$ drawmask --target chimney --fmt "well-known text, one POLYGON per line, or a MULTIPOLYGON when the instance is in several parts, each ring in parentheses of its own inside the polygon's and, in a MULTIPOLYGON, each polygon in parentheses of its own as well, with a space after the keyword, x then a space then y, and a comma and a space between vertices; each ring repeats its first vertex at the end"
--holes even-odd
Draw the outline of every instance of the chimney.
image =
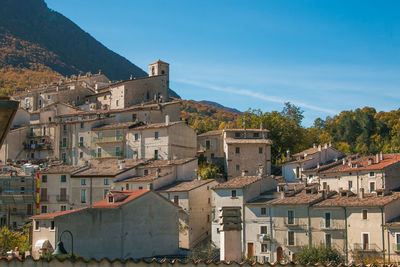
POLYGON ((379 163, 380 162, 380 158, 378 152, 376 155, 376 163, 379 163))
POLYGON ((332 142, 330 140, 329 145, 329 147, 332 147, 332 142))
POLYGON ((359 198, 362 199, 364 198, 364 188, 360 188, 360 191, 359 198))
POLYGON ((343 159, 343 165, 346 165, 346 159, 343 159))
POLYGON ((242 170, 242 176, 247 176, 247 170, 242 170))
POLYGON ((322 151, 322 149, 321 145, 318 145, 318 151, 322 151))
POLYGON ((325 142, 324 149, 327 149, 328 148, 328 144, 326 143, 325 142))
POLYGON ((313 143, 313 148, 317 148, 317 147, 315 143, 313 143))
POLYGON ((285 197, 285 191, 281 191, 280 194, 280 199, 284 199, 285 197))
POLYGON ((285 152, 287 152, 287 156, 286 161, 289 162, 290 160, 290 150, 289 149, 285 152))
POLYGON ((166 126, 169 126, 170 124, 170 120, 169 115, 165 115, 165 122, 166 126))
POLYGON ((380 155, 380 160, 382 161, 384 158, 383 152, 381 150, 380 155))
POLYGON ((132 80, 133 80, 133 75, 131 74, 129 79, 132 80))
POLYGON ((373 159, 369 158, 368 161, 368 166, 373 164, 373 159))
POLYGON ((261 165, 260 164, 258 171, 258 176, 261 177, 263 176, 264 172, 264 167, 261 165))
POLYGON ((125 170, 125 160, 119 160, 118 163, 119 169, 123 170, 124 168, 125 170))
POLYGON ((318 161, 317 165, 317 169, 321 168, 320 167, 320 163, 318 161))

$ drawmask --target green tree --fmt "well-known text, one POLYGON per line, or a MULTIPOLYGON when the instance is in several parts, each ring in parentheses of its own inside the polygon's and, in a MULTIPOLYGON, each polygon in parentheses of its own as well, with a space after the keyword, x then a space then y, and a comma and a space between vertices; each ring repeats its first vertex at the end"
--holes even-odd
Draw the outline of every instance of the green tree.
POLYGON ((316 247, 306 247, 302 249, 297 253, 296 254, 296 261, 300 262, 302 264, 315 264, 319 263, 326 264, 331 263, 336 265, 340 264, 344 262, 343 256, 341 255, 339 251, 330 247, 324 246, 320 246, 316 247))
POLYGON ((30 250, 29 235, 29 227, 24 227, 21 232, 16 232, 11 230, 6 227, 2 227, 0 231, 0 247, 2 255, 6 255, 6 252, 12 250, 16 247, 18 247, 20 252, 24 252, 28 250, 30 250))

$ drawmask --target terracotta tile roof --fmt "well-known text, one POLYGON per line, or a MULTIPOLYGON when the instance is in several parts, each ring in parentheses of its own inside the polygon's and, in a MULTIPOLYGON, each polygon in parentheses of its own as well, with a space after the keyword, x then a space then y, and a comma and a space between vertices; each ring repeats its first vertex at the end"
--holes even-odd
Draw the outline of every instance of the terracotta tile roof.
POLYGON ((40 174, 70 174, 75 172, 81 169, 85 168, 85 166, 77 166, 63 165, 60 165, 56 166, 52 166, 45 169, 39 171, 40 174))
POLYGON ((395 217, 394 219, 388 220, 390 221, 386 223, 386 226, 393 227, 399 227, 400 225, 400 216, 397 216, 399 217, 395 217))
POLYGON ((211 136, 218 135, 222 135, 222 130, 216 130, 212 131, 209 131, 198 135, 198 137, 211 136))
POLYGON ((184 181, 178 182, 161 188, 156 191, 163 192, 186 192, 197 188, 215 181, 214 179, 208 179, 204 180, 200 180, 184 181))
POLYGON ((170 166, 175 165, 181 165, 198 159, 196 158, 182 158, 184 159, 170 160, 171 161, 165 160, 150 160, 144 165, 139 168, 153 168, 170 166))
POLYGON ((249 129, 243 130, 245 129, 241 129, 235 128, 237 129, 225 129, 222 131, 227 132, 239 132, 237 131, 244 132, 244 131, 251 132, 269 132, 269 130, 265 129, 249 129))
POLYGON ((318 152, 318 147, 313 148, 315 147, 311 148, 310 148, 302 151, 293 155, 293 156, 297 157, 295 156, 301 156, 305 154, 310 155, 318 152))
POLYGON ((80 177, 114 177, 121 173, 141 165, 146 162, 143 160, 139 160, 125 159, 125 169, 120 169, 118 165, 118 159, 98 159, 91 161, 91 166, 87 169, 74 174, 71 178, 80 177))
POLYGON ((170 175, 170 173, 159 174, 158 176, 154 173, 155 174, 151 174, 143 176, 131 176, 124 178, 118 179, 113 182, 116 182, 152 182, 163 177, 170 175))
MULTIPOLYGON (((307 205, 315 203, 320 201, 324 199, 324 198, 321 192, 316 191, 312 191, 308 194, 306 188, 299 193, 296 194, 296 193, 288 195, 286 194, 284 198, 277 198, 270 202, 271 205, 307 205)), ((328 195, 333 195, 337 193, 335 191, 331 191, 328 195)))
POLYGON ((182 121, 177 121, 175 122, 170 122, 169 125, 166 125, 166 123, 159 123, 149 124, 133 128, 131 129, 134 130, 141 130, 152 129, 165 128, 178 124, 182 124, 186 123, 182 121))
POLYGON ((222 183, 218 185, 213 188, 214 190, 225 189, 238 189, 243 188, 261 179, 260 178, 259 176, 241 176, 232 179, 226 182, 222 183))
POLYGON ((151 191, 146 189, 147 190, 141 190, 121 191, 111 191, 112 194, 114 198, 114 202, 113 203, 109 203, 107 198, 98 202, 97 202, 90 207, 93 208, 100 208, 109 209, 118 208, 123 205, 147 193, 151 191))
POLYGON ((141 122, 125 122, 121 123, 114 123, 110 124, 102 125, 95 127, 92 128, 93 131, 108 130, 119 129, 124 128, 128 128, 133 127, 137 125, 141 126, 144 124, 141 122))
POLYGON ((346 196, 343 197, 338 194, 323 201, 315 205, 317 207, 377 207, 384 206, 396 200, 400 200, 400 192, 390 192, 389 194, 382 196, 377 196, 376 193, 370 194, 365 193, 364 198, 360 198, 360 197, 356 195, 346 196))
POLYGON ((49 213, 47 213, 36 215, 30 218, 37 219, 49 219, 56 218, 56 217, 68 214, 82 210, 87 208, 80 208, 78 209, 70 210, 57 212, 49 213))
POLYGON ((228 144, 272 144, 272 141, 269 139, 264 139, 258 138, 260 139, 246 138, 241 139, 231 138, 226 138, 225 141, 228 144))
POLYGON ((377 170, 381 170, 391 165, 400 161, 400 154, 383 154, 383 160, 380 160, 379 163, 374 163, 376 158, 375 156, 370 156, 358 157, 354 155, 345 158, 337 162, 326 165, 320 166, 319 170, 315 168, 308 171, 314 171, 321 174, 343 172, 365 171, 372 170, 370 171, 377 170), (373 163, 370 165, 367 164, 370 159, 373 163), (344 165, 343 161, 346 161, 344 165))

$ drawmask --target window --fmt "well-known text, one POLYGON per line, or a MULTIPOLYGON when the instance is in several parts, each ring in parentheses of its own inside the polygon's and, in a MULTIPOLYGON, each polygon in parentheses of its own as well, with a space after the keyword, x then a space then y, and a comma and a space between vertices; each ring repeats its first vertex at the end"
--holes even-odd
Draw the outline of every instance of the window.
POLYGON ((210 215, 208 213, 207 218, 207 222, 210 222, 210 215))
POLYGON ((375 172, 370 172, 369 175, 369 177, 375 177, 375 172))
POLYGON ((154 136, 156 140, 157 139, 159 138, 159 133, 157 132, 156 131, 154 136))
POLYGON ((263 153, 263 148, 261 147, 260 146, 258 150, 260 155, 261 154, 263 153))
POLYGON ((125 188, 125 190, 129 190, 129 185, 130 184, 126 183, 125 188))
POLYGON ((159 155, 158 150, 154 150, 154 159, 157 160, 158 160, 159 155))
POLYGON ((327 233, 325 235, 325 243, 326 247, 331 247, 332 243, 332 238, 331 234, 327 233))
POLYGON ((97 157, 101 158, 102 156, 102 150, 103 149, 99 148, 97 150, 97 157))
POLYGON ((211 153, 211 159, 214 159, 215 157, 214 153, 211 153))
POLYGON ((179 196, 174 196, 174 203, 177 205, 179 205, 179 196))
POLYGON ((236 147, 235 149, 235 153, 238 154, 240 153, 240 147, 236 147))
POLYGON ((51 95, 47 95, 47 98, 48 100, 51 99, 51 95))
POLYGON ((295 244, 295 233, 292 231, 288 231, 288 240, 287 245, 292 246, 296 245, 295 244))
POLYGON ((42 183, 47 183, 47 175, 42 175, 42 183))
POLYGON ((237 195, 237 194, 236 190, 232 190, 231 193, 231 197, 236 197, 237 195))
POLYGON ((51 230, 55 230, 55 225, 54 221, 51 221, 50 231, 51 230))
POLYGON ((40 225, 39 221, 35 220, 35 230, 38 231, 40 230, 40 225))
POLYGON ((40 191, 40 201, 45 201, 49 200, 47 198, 47 188, 41 188, 40 191))
POLYGON ((47 213, 47 207, 48 206, 45 205, 41 206, 41 213, 47 213))
POLYGON ((138 189, 141 190, 144 188, 141 186, 139 186, 138 189))
POLYGON ((266 208, 261 208, 261 215, 266 215, 266 208))
POLYGON ((79 139, 79 146, 82 147, 84 146, 84 137, 81 136, 79 139))
POLYGON ((353 182, 352 181, 348 181, 348 190, 352 190, 353 186, 353 182))
POLYGON ((114 201, 114 197, 111 195, 109 195, 108 200, 109 203, 113 203, 114 201))
POLYGON ((331 213, 329 212, 325 212, 324 217, 324 224, 325 228, 330 228, 331 226, 331 213))
POLYGON ((120 105, 119 104, 119 100, 116 100, 116 106, 120 105))
POLYGON ((110 179, 106 178, 104 180, 104 185, 109 185, 110 183, 109 184, 109 180, 110 179))
POLYGON ((67 145, 67 139, 65 136, 62 141, 62 147, 66 147, 67 145))
POLYGON ((83 158, 83 152, 80 152, 79 154, 79 158, 83 158))
POLYGON ((98 132, 98 138, 101 139, 102 137, 102 132, 98 132))
POLYGON ((116 156, 121 156, 121 154, 120 147, 115 147, 115 152, 116 156))
POLYGON ((149 91, 147 91, 146 96, 147 101, 149 98, 150 100, 150 95, 149 91))
POLYGON ((236 171, 240 171, 240 165, 237 164, 236 167, 236 171))
POLYGON ((327 188, 327 182, 323 182, 323 189, 326 190, 327 188))
POLYGON ((104 199, 106 199, 108 192, 109 194, 109 189, 104 189, 104 199))
POLYGON ((210 149, 211 145, 211 144, 210 140, 206 140, 206 149, 210 149))
POLYGON ((65 123, 63 126, 63 130, 66 131, 67 131, 67 125, 65 123))
POLYGON ((288 210, 288 213, 287 224, 294 224, 294 210, 288 210))
POLYGON ((66 211, 66 205, 61 205, 60 210, 62 211, 66 211))
POLYGON ((370 193, 374 193, 375 191, 375 182, 370 182, 370 184, 369 189, 370 193))
POLYGON ((362 233, 362 245, 363 245, 362 249, 365 250, 369 250, 369 233, 362 233))
POLYGON ((137 119, 137 114, 132 114, 132 120, 134 123, 137 119))
POLYGON ((136 142, 139 138, 139 134, 137 133, 135 133, 135 140, 136 142))
POLYGON ((81 192, 81 203, 86 203, 86 189, 82 189, 81 192))
POLYGON ((366 210, 362 210, 362 218, 363 220, 367 220, 368 218, 368 211, 366 210))
POLYGON ((253 137, 256 138, 260 137, 259 136, 259 133, 253 133, 253 137))
POLYGON ((211 202, 211 199, 209 197, 208 199, 208 204, 212 203, 211 202))
POLYGON ((80 128, 83 129, 84 127, 84 122, 81 122, 80 124, 80 128))
POLYGON ((400 234, 397 233, 396 236, 395 251, 400 251, 400 234))
POLYGON ((67 201, 67 189, 65 188, 60 188, 60 198, 59 196, 60 201, 67 201))
POLYGON ((62 153, 62 161, 65 162, 67 161, 67 155, 64 151, 64 153, 62 153))
POLYGON ((235 138, 240 138, 241 136, 241 134, 237 132, 235 134, 235 138))
POLYGON ((260 226, 260 234, 267 234, 267 226, 260 226))
POLYGON ((261 244, 261 252, 268 252, 268 248, 267 244, 261 244))
POLYGON ((148 170, 146 169, 145 168, 144 173, 145 176, 148 175, 148 170))
POLYGON ((61 181, 62 183, 66 182, 67 178, 66 180, 66 175, 61 175, 61 181))
POLYGON ((84 186, 86 185, 86 179, 81 179, 81 185, 84 186))

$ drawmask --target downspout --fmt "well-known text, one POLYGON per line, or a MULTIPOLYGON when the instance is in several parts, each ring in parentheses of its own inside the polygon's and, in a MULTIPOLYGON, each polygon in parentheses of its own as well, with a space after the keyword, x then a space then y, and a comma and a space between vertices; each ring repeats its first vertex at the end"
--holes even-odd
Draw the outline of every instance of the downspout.
POLYGON ((309 204, 307 208, 308 224, 308 237, 309 235, 308 239, 309 247, 312 247, 312 242, 311 229, 311 225, 310 210, 310 206, 309 204))
POLYGON ((359 191, 359 172, 358 171, 356 172, 357 176, 357 194, 361 193, 359 191))
POLYGON ((274 254, 272 249, 272 245, 274 241, 273 240, 273 226, 272 217, 271 210, 272 212, 271 206, 269 206, 269 210, 270 222, 270 230, 271 236, 270 240, 272 241, 270 241, 271 247, 270 245, 271 255, 270 253, 271 257, 271 262, 274 262, 274 254))
POLYGON ((347 217, 347 211, 346 207, 343 207, 344 211, 345 227, 345 264, 348 264, 348 234, 347 217))
POLYGON ((391 262, 390 259, 390 236, 389 229, 387 229, 387 236, 388 250, 388 264, 389 266, 391 262))
POLYGON ((385 264, 385 241, 384 237, 385 239, 384 232, 384 211, 382 206, 381 209, 381 220, 382 236, 382 247, 383 261, 384 266, 385 264))
POLYGON ((93 205, 92 204, 92 183, 93 179, 91 176, 90 181, 90 200, 89 204, 91 204, 89 206, 93 205))
MULTIPOLYGON (((245 203, 243 200, 242 208, 243 212, 242 217, 243 215, 242 227, 243 225, 242 230, 242 234, 243 242, 242 240, 243 245, 242 249, 242 253, 245 254, 246 246, 246 231, 245 227, 246 229, 245 216, 245 204, 243 203, 245 203)), ((243 194, 243 189, 242 192, 243 194)))

